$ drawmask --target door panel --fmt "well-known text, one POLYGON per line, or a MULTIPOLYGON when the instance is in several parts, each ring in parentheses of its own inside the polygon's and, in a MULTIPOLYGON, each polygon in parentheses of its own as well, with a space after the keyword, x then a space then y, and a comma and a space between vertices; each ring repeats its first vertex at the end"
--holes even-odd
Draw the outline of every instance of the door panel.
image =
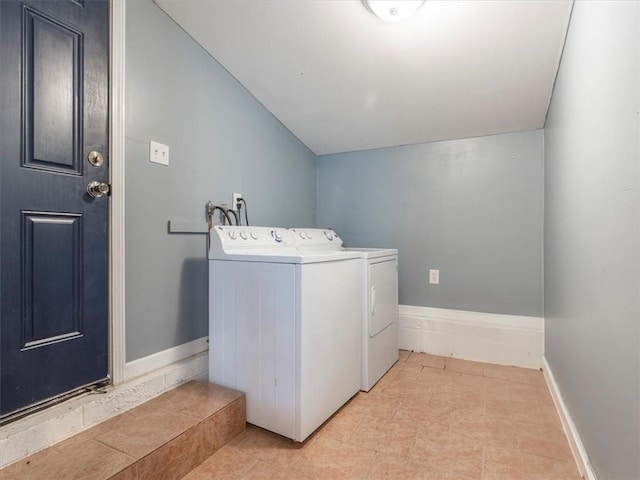
POLYGON ((22 288, 24 293, 23 304, 24 342, 22 348, 42 347, 52 342, 68 339, 81 335, 80 296, 82 289, 80 273, 82 217, 78 215, 50 214, 23 212, 23 242, 22 249, 24 253, 23 282, 22 288), (55 278, 54 283, 50 279, 55 278))
POLYGON ((22 38, 24 59, 23 68, 25 80, 23 126, 26 141, 25 166, 29 166, 63 171, 80 174, 79 154, 81 150, 78 145, 82 131, 79 127, 81 90, 82 82, 82 34, 49 16, 39 13, 29 8, 24 8, 22 38))
POLYGON ((2 76, 0 87, 0 271, 1 310, 0 314, 0 413, 4 416, 108 377, 108 289, 107 221, 108 215, 108 197, 92 198, 85 192, 88 182, 108 182, 108 2, 104 0, 81 1, 63 0, 32 1, 0 0, 0 69, 2 76), (85 160, 91 150, 98 150, 104 157, 103 165, 95 168, 85 160))

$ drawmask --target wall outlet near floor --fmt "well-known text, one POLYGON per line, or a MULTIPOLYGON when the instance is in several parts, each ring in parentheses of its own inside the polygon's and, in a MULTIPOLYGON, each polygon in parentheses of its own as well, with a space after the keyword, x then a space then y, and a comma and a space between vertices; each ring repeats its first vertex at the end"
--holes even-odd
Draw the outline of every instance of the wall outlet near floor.
POLYGON ((149 158, 150 162, 156 163, 168 166, 169 164, 169 146, 151 140, 149 143, 149 158))
POLYGON ((439 269, 430 269, 429 272, 429 284, 439 284, 439 269))

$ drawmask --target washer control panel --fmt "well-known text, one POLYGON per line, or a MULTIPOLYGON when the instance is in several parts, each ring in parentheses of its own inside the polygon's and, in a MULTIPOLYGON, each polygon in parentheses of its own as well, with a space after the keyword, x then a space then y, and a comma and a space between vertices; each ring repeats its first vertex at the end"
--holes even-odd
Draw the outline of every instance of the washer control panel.
POLYGON ((333 248, 337 248, 341 247, 343 243, 341 238, 331 229, 301 228, 293 228, 288 230, 293 233, 293 237, 298 247, 311 247, 318 248, 322 247, 333 248))
POLYGON ((237 226, 215 225, 211 231, 211 251, 226 251, 238 249, 258 249, 278 247, 287 247, 291 248, 296 246, 292 232, 284 228, 275 227, 241 226, 237 226))

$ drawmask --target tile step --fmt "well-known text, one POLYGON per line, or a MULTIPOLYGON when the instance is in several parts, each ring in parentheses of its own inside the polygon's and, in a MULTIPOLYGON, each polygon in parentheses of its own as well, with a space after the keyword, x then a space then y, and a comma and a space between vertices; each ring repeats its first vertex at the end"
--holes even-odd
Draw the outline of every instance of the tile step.
POLYGON ((0 479, 5 480, 39 480, 45 478, 72 480, 172 480, 180 479, 199 465, 216 451, 245 430, 246 426, 246 404, 244 393, 205 382, 191 381, 126 412, 0 470, 0 479))

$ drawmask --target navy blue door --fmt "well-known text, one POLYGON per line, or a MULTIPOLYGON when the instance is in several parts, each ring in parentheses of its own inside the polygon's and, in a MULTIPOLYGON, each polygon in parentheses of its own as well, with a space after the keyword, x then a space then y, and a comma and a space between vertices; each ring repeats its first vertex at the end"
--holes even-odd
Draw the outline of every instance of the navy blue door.
POLYGON ((108 197, 95 198, 86 193, 89 182, 108 183, 108 0, 57 0, 35 1, 0 0, 0 294, 0 413, 5 416, 108 377, 108 197), (99 152, 104 159, 89 163, 88 158, 91 151, 99 152))

